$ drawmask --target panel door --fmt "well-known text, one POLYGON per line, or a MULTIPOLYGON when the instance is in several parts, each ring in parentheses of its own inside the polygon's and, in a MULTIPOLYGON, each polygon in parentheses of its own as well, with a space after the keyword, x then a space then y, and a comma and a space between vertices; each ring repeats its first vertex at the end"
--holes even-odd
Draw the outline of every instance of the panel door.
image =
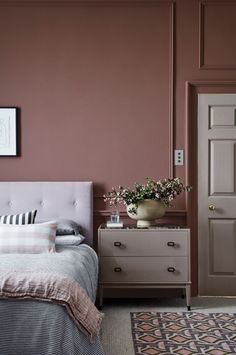
POLYGON ((199 295, 236 295, 236 175, 236 94, 199 94, 198 97, 198 227, 199 249, 199 295))

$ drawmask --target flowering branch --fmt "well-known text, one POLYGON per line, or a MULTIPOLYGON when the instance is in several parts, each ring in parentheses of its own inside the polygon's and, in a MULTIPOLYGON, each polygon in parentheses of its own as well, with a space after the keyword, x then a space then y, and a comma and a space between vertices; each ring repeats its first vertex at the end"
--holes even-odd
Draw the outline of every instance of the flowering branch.
POLYGON ((155 181, 149 178, 145 179, 147 180, 146 184, 140 184, 135 182, 133 188, 125 188, 121 186, 117 188, 113 187, 111 191, 104 195, 104 201, 109 203, 111 205, 123 204, 127 206, 133 203, 137 207, 138 203, 143 201, 147 199, 162 201, 167 207, 171 206, 171 201, 178 195, 185 191, 191 191, 192 187, 189 185, 184 185, 178 177, 173 179, 166 179, 155 181))

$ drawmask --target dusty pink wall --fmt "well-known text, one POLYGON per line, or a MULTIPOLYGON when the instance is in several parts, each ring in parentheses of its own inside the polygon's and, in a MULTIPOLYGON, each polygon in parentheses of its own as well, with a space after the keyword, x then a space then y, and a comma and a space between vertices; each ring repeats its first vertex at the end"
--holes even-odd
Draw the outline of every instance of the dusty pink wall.
POLYGON ((169 83, 169 6, 141 7, 87 7, 75 6, 69 7, 65 6, 59 7, 2 7, 0 12, 1 76, 1 105, 17 105, 21 111, 21 156, 16 159, 1 159, 1 179, 37 179, 82 180, 90 179, 105 188, 115 184, 126 184, 148 176, 168 176, 169 161, 168 150, 169 83))
MULTIPOLYGON (((171 160, 172 147, 179 149, 186 148, 185 82, 195 80, 236 80, 236 49, 235 44, 236 22, 236 1, 209 1, 187 0, 165 1, 88 1, 10 1, 0 0, 0 106, 16 106, 20 108, 20 156, 16 158, 0 158, 0 180, 92 180, 95 184, 95 219, 96 225, 106 218, 108 211, 101 198, 102 193, 114 185, 131 184, 135 181, 143 181, 146 176, 157 178, 168 177, 172 169, 174 175, 186 179, 188 165, 174 169, 171 160)), ((186 217, 185 200, 180 198, 175 204, 175 208, 166 215, 169 221, 183 223, 186 217)), ((193 279, 196 287, 196 265, 197 255, 193 250, 193 279)))

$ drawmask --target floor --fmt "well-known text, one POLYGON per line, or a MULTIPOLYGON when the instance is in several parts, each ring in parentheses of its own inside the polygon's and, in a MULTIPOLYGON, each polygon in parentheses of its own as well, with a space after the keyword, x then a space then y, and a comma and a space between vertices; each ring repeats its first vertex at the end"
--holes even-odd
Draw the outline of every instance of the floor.
MULTIPOLYGON (((134 355, 133 347, 130 324, 130 312, 137 311, 186 311, 185 300, 180 298, 162 298, 158 299, 119 299, 105 300, 102 311, 105 315, 102 328, 102 341, 106 355, 134 355)), ((205 313, 222 312, 229 313, 236 313, 236 298, 226 297, 196 297, 192 299, 192 311, 195 311, 205 313)))

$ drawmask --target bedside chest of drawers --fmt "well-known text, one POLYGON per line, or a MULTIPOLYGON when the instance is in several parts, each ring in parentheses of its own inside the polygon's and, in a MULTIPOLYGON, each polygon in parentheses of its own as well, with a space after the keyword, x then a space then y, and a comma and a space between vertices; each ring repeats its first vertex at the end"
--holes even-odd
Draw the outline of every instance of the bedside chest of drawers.
POLYGON ((100 270, 99 275, 99 306, 102 307, 103 301, 103 288, 181 288, 185 290, 187 307, 190 311, 191 286, 190 275, 190 230, 186 228, 173 228, 157 227, 146 229, 129 228, 113 229, 100 226, 98 233, 98 250, 100 270))

